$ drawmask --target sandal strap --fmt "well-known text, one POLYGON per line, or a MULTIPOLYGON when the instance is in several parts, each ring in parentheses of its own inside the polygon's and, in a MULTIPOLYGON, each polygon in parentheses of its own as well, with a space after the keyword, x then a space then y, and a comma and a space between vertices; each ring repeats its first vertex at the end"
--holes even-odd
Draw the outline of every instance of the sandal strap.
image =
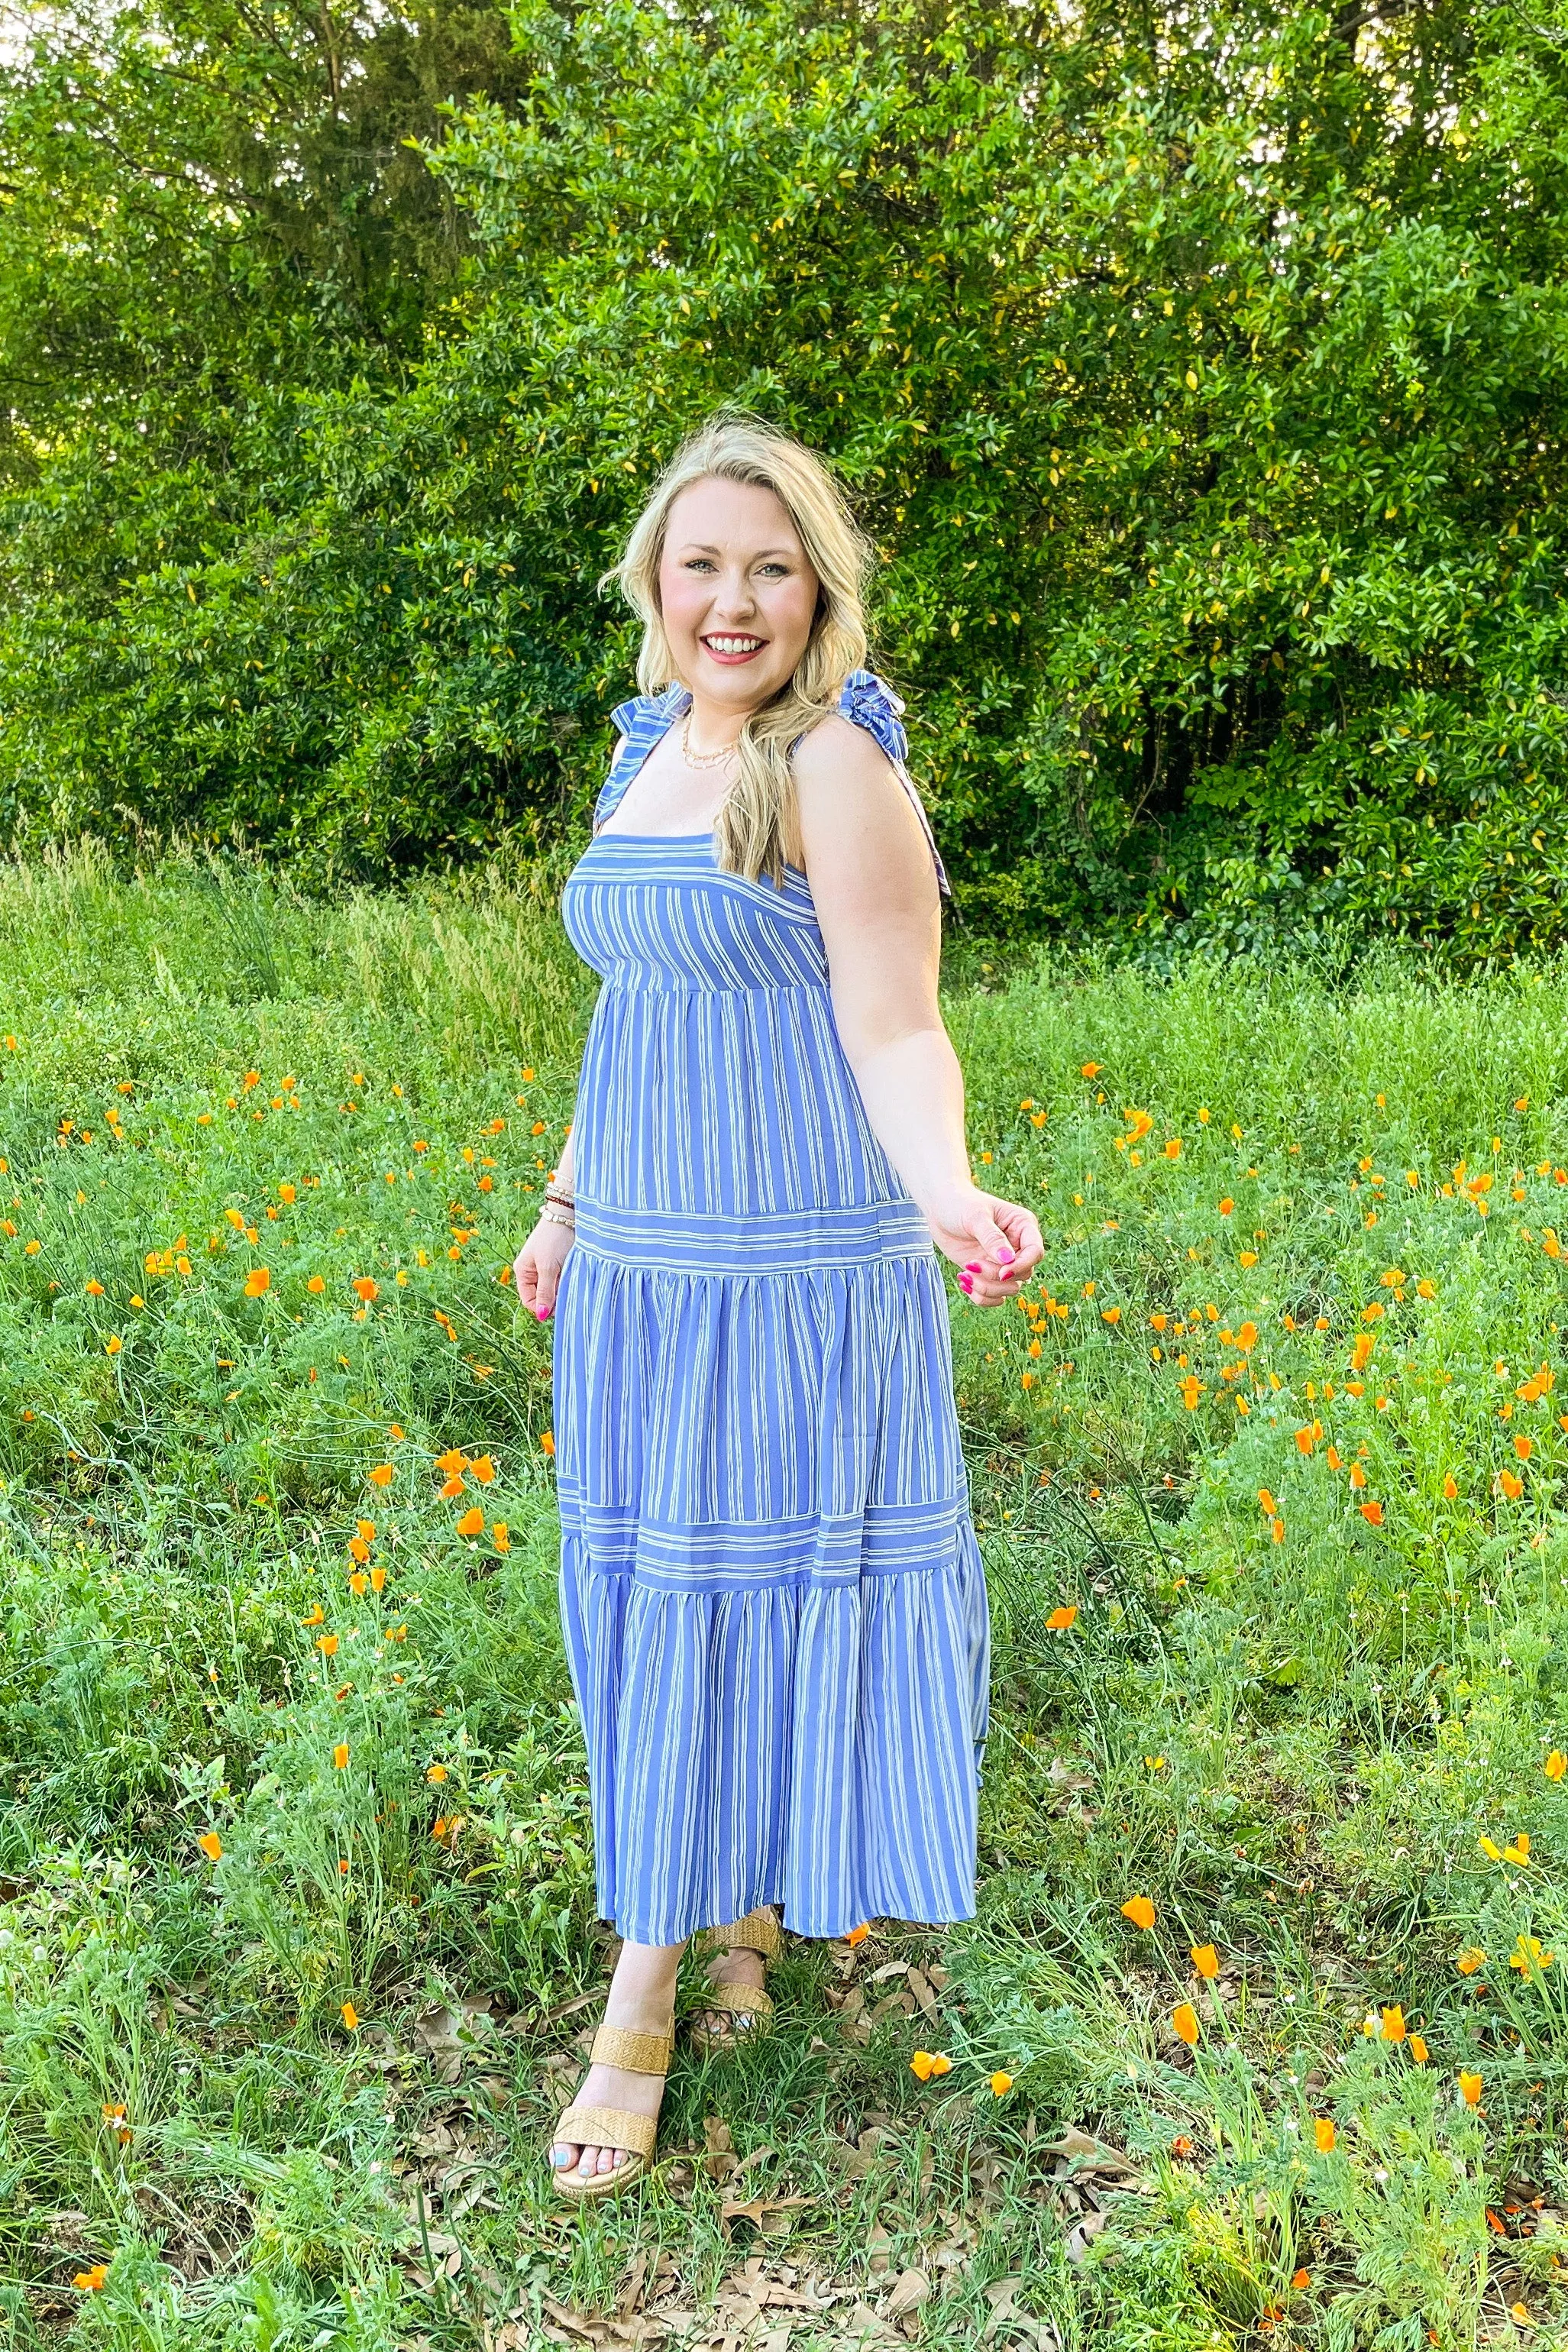
POLYGON ((657 2144, 657 2118, 612 2107, 586 2105, 569 2107, 559 2118, 553 2139, 576 2145, 622 2148, 646 2158, 652 2158, 657 2144))
POLYGON ((659 2033, 625 2029, 601 2023, 594 2036, 591 2061, 639 2074, 662 2076, 668 2073, 673 2057, 674 2029, 659 2033))
POLYGON ((762 1989, 738 1983, 711 1984, 702 1994, 700 2005, 703 2010, 737 2016, 747 2015, 768 2017, 775 2014, 772 1998, 762 1989))
POLYGON ((751 1911, 739 1921, 710 1930, 713 1945, 719 1949, 743 1948, 757 1951, 768 1959, 777 1958, 782 1948, 782 1937, 776 1916, 771 1908, 761 1906, 751 1911))

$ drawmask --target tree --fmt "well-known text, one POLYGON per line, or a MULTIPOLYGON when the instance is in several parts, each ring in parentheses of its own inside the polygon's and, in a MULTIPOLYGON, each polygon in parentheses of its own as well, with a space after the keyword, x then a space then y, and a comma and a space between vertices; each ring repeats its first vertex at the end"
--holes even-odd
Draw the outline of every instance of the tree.
MULTIPOLYGON (((423 355, 342 380, 235 381, 221 482, 202 460, 105 488, 102 424, 83 418, 5 518, 12 618, 0 634, 0 773, 16 810, 102 824, 120 804, 161 823, 253 824, 266 839, 363 871, 481 848, 508 828, 552 840, 591 787, 631 643, 594 588, 657 464, 713 404, 737 399, 796 427, 835 456, 886 554, 876 599, 880 658, 911 698, 917 757, 965 908, 984 927, 1103 924, 1253 937, 1339 914, 1452 936, 1467 954, 1500 954, 1563 930, 1563 49, 1509 12, 1093 9, 1082 19, 966 0, 664 7, 601 0, 570 10, 531 3, 515 13, 514 87, 461 106, 427 152, 426 222, 461 212, 476 242, 457 296, 424 294, 423 355), (94 571, 83 516, 132 533, 131 561, 94 571)), ((363 296, 353 346, 397 302, 363 296)))

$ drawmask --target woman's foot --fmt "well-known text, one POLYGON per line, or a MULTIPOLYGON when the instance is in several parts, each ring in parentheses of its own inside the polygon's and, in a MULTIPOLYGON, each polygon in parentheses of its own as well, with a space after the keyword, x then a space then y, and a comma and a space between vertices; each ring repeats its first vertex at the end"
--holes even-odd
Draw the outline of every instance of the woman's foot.
POLYGON ((782 1940, 776 1910, 765 1905, 747 1914, 742 1919, 713 1930, 705 1940, 708 1944, 707 1972, 716 1998, 711 2005, 698 2011, 693 2024, 693 2040, 705 2052, 733 2050, 741 2035, 754 2033, 772 2018, 773 2005, 765 1989, 767 1965, 779 1954, 782 1940))
MULTIPOLYGON (((741 1947, 733 1947, 714 1953, 707 1963, 708 1980, 716 1986, 739 1986, 760 1991, 765 1988, 767 1963, 762 1952, 741 1947)), ((698 2029, 714 2043, 723 2043, 756 2029, 758 2020, 755 2013, 734 2013, 727 2010, 710 2009, 697 2011, 698 2029)))
MULTIPOLYGON (((604 2026, 632 2034, 664 2041, 671 2032, 676 1974, 682 1946, 643 1947, 623 1943, 612 1982, 604 2015, 604 2026)), ((665 2080, 662 2072, 646 2072, 595 2062, 574 2096, 572 2107, 618 2109, 653 2120, 658 2115, 665 2080)), ((634 2152, 625 2147, 559 2138, 552 2143, 549 2158, 555 2172, 586 2179, 622 2169, 634 2152)))

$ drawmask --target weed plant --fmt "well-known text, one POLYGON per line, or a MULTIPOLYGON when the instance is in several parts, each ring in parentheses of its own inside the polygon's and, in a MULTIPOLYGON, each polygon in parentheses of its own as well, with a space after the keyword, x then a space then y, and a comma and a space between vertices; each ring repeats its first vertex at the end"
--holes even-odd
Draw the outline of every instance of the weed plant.
POLYGON ((955 1366, 998 1635, 978 1916, 945 1935, 884 1921, 850 1946, 792 1946, 775 1973, 780 2028, 730 2060, 677 2059, 656 2179, 620 2207, 559 2210, 541 2160, 613 1948, 595 1919, 582 1755, 555 1622, 549 1339, 519 1313, 504 1276, 563 1136, 590 987, 527 877, 313 906, 244 871, 168 866, 130 882, 87 852, 0 876, 0 2297, 11 2341, 167 2352, 638 2342, 1028 2344, 1172 2351, 1560 2340, 1568 2082, 1568 1519, 1564 1519, 1568 1050, 1557 970, 1449 985, 1396 960, 1341 982, 1196 966, 1170 982, 1060 963, 975 972, 950 1005, 989 1181, 1040 1210, 1048 1255, 1020 1308, 982 1317, 954 1294, 955 1366))

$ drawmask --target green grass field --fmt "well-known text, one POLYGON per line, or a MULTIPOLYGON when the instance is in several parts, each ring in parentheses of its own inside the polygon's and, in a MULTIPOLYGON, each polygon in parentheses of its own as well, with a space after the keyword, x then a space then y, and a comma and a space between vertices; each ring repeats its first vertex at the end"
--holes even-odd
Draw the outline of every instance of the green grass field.
POLYGON ((657 2180, 622 2207, 559 2210, 539 2150, 575 2073, 611 1950, 593 1917, 586 1787, 555 1620, 549 1347, 501 1279, 562 1136, 591 987, 526 879, 312 906, 274 885, 172 867, 133 883, 86 857, 0 876, 0 2304, 11 2341, 155 2352, 333 2347, 1021 2346, 1107 2352, 1568 2341, 1568 1360, 1559 1227, 1568 1233, 1568 1039, 1561 969, 1451 986, 1393 961, 1344 984, 1203 969, 1171 982, 1034 961, 971 967, 950 1008, 992 1182, 1038 1206, 1049 1247, 1026 1312, 954 1309, 957 1382, 997 1622, 996 1732, 987 1758, 979 1919, 944 1937, 879 1921, 854 1948, 795 1946, 776 1973, 780 2030, 732 2061, 677 2061, 657 2180))

